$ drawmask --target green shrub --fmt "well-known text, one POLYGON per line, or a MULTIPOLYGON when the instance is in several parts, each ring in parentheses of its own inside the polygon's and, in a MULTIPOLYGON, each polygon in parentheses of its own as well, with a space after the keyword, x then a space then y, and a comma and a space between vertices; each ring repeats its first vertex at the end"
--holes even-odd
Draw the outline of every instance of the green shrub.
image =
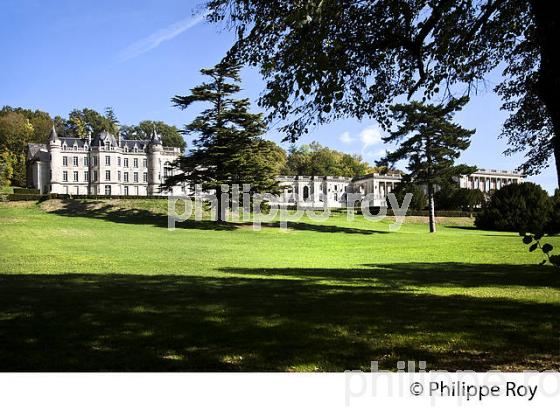
POLYGON ((10 201, 37 201, 43 198, 43 196, 39 194, 26 194, 22 193, 18 194, 19 193, 16 193, 12 194, 8 194, 6 198, 10 201))
POLYGON ((404 198, 407 193, 412 193, 413 195, 411 202, 408 209, 415 210, 421 210, 426 209, 428 201, 427 196, 422 188, 415 184, 411 183, 403 183, 398 184, 395 188, 394 193, 397 199, 399 204, 402 204, 404 198))
POLYGON ((507 185, 494 193, 488 203, 476 217, 475 222, 476 227, 480 229, 522 232, 544 232, 548 226, 552 210, 552 203, 546 192, 539 185, 528 182, 523 183, 507 185))
POLYGON ((40 194, 40 190, 39 189, 23 188, 18 187, 14 187, 13 189, 13 193, 16 194, 40 194))

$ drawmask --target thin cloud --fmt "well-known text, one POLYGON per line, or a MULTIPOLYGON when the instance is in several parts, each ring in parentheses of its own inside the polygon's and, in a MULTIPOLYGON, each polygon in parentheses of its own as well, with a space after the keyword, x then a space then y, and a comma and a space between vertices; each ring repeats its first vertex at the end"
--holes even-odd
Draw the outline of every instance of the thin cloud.
POLYGON ((197 25, 203 21, 207 13, 205 12, 192 17, 189 17, 174 23, 164 28, 160 29, 148 36, 133 43, 124 49, 119 54, 119 58, 121 62, 124 62, 137 57, 157 47, 162 43, 173 39, 187 30, 197 25))
POLYGON ((378 144, 382 142, 382 131, 377 127, 371 126, 362 130, 359 135, 361 141, 363 145, 363 150, 370 146, 378 144))
POLYGON ((340 135, 339 140, 345 144, 351 144, 355 139, 354 137, 353 139, 348 131, 346 131, 340 135))

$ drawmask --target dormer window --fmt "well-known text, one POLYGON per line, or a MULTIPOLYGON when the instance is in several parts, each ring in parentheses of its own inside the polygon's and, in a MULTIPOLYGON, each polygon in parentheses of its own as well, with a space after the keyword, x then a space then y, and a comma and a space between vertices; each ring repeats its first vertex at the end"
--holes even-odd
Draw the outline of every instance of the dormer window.
POLYGON ((78 146, 77 143, 74 143, 73 147, 74 151, 77 151, 78 150, 78 146))
POLYGON ((138 152, 138 148, 137 144, 135 144, 133 149, 134 153, 137 153, 138 152))
POLYGON ((128 152, 128 147, 129 146, 125 145, 124 150, 124 152, 128 152))
POLYGON ((67 148, 67 144, 65 143, 63 143, 62 148, 64 150, 68 149, 67 148))

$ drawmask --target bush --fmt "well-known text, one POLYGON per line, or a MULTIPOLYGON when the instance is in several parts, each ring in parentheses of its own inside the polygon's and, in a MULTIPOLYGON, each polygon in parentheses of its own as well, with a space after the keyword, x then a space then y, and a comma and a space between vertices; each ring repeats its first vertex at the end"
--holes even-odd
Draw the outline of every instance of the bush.
POLYGON ((476 227, 480 229, 522 232, 543 232, 547 229, 551 215, 552 209, 552 203, 546 192, 539 185, 528 182, 523 183, 507 185, 494 193, 489 202, 476 217, 475 222, 476 227))
POLYGON ((399 204, 402 204, 406 193, 412 193, 413 195, 409 208, 409 209, 414 210, 422 210, 426 208, 428 200, 427 196, 422 188, 417 185, 410 183, 399 183, 396 187, 394 193, 397 199, 399 204))
POLYGON ((484 205, 486 201, 486 197, 484 193, 478 189, 459 188, 459 189, 455 191, 452 197, 453 201, 457 208, 466 211, 471 211, 475 208, 480 207, 484 205))
POLYGON ((40 190, 39 189, 25 188, 14 187, 13 189, 13 193, 16 194, 40 194, 40 190))
POLYGON ((8 194, 6 198, 10 201, 36 201, 40 200, 45 197, 39 194, 19 194, 15 193, 13 194, 8 194))

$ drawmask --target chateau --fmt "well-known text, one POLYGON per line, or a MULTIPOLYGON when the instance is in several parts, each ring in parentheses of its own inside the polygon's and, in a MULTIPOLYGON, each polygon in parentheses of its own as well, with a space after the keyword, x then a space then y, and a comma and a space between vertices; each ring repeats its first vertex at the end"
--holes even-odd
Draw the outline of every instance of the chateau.
MULTIPOLYGON (((160 136, 154 131, 149 140, 128 140, 103 132, 93 138, 79 138, 59 137, 53 127, 47 144, 30 144, 28 152, 28 186, 41 190, 41 194, 54 193, 76 195, 154 196, 187 195, 191 193, 190 189, 185 185, 175 187, 169 192, 161 192, 159 187, 166 177, 175 171, 168 166, 182 153, 179 148, 163 147, 160 136)), ((386 195, 393 191, 402 178, 401 174, 393 173, 383 174, 374 173, 355 177, 321 176, 279 176, 278 181, 282 190, 278 204, 317 207, 329 206, 334 208, 346 206, 347 193, 356 193, 373 198, 373 206, 382 206, 386 204, 386 195)), ((495 190, 512 183, 522 183, 524 177, 520 172, 479 169, 476 173, 459 177, 457 183, 461 188, 478 189, 484 192, 495 190)))
POLYGON ((80 138, 59 137, 53 127, 47 144, 30 144, 28 150, 27 177, 29 186, 40 190, 41 194, 53 193, 77 195, 123 195, 142 196, 179 195, 186 193, 184 187, 174 187, 172 192, 164 193, 160 191, 159 185, 173 171, 168 165, 182 153, 179 148, 163 147, 160 136, 154 131, 149 140, 126 140, 105 132, 100 133, 92 139, 91 135, 84 139, 80 138))

